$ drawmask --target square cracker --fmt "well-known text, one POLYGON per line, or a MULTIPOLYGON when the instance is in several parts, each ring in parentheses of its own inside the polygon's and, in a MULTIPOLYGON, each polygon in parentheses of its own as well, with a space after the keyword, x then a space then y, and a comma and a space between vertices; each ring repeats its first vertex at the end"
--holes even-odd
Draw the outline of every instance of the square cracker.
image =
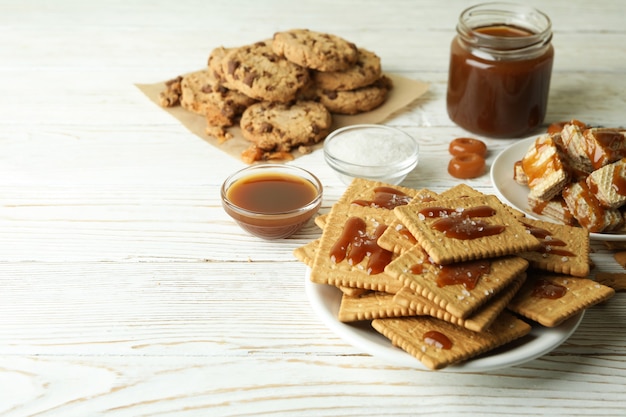
MULTIPOLYGON (((449 199, 455 199, 460 198, 485 196, 487 195, 473 188, 466 184, 462 183, 454 186, 444 191, 439 194, 438 200, 449 199)), ((525 217, 524 213, 514 208, 507 205, 506 208, 516 217, 525 217)))
MULTIPOLYGON (((394 220, 380 237, 378 241, 379 246, 396 253, 401 253, 409 249, 417 243, 416 239, 402 223, 396 217, 394 220)), ((416 204, 422 202, 437 200, 437 194, 427 189, 423 189, 415 196, 413 198, 409 204, 416 204)))
POLYGON ((314 221, 315 225, 319 227, 322 231, 325 227, 328 215, 328 213, 323 213, 325 214, 321 214, 315 217, 314 221))
POLYGON ((489 195, 477 197, 469 197, 440 201, 427 202, 396 207, 394 212, 398 218, 409 230, 423 248, 437 264, 446 264, 471 260, 497 257, 536 249, 540 246, 540 242, 526 231, 525 227, 511 211, 494 196, 489 195), (488 206, 496 212, 492 216, 468 219, 466 223, 469 225, 473 219, 479 220, 489 225, 496 226, 504 226, 504 230, 500 233, 468 239, 460 239, 449 237, 443 232, 432 228, 433 224, 441 219, 440 217, 431 217, 421 214, 430 209, 434 212, 439 208, 453 209, 459 212, 482 206, 488 206))
MULTIPOLYGON (((489 272, 479 277, 474 288, 469 290, 462 284, 439 286, 438 279, 442 266, 430 262, 429 257, 419 246, 415 247, 399 256, 388 265, 385 270, 388 274, 400 280, 418 295, 422 296, 454 316, 463 319, 468 317, 516 279, 522 273, 528 268, 528 262, 522 258, 514 256, 508 256, 485 260, 489 265, 489 272)), ((463 262, 446 266, 448 268, 463 267, 463 262)))
POLYGON ((319 251, 320 239, 315 239, 293 250, 293 254, 296 259, 308 266, 311 267, 316 256, 319 251))
POLYGON ((357 202, 361 205, 379 208, 385 208, 375 205, 376 201, 377 193, 381 192, 383 193, 395 190, 394 194, 396 194, 393 204, 398 205, 408 204, 421 190, 396 185, 392 185, 382 182, 369 180, 361 178, 355 178, 350 184, 338 200, 336 204, 353 204, 357 202))
POLYGON ((615 293, 614 289, 587 278, 579 278, 571 276, 557 275, 534 270, 528 277, 525 283, 508 305, 508 309, 518 314, 547 327, 554 327, 590 307, 612 297, 615 293), (561 287, 565 287, 566 291, 562 297, 554 299, 532 295, 536 288, 545 282, 561 287))
POLYGON ((371 320, 379 318, 400 317, 413 316, 418 313, 394 302, 394 295, 381 292, 369 292, 360 296, 350 296, 343 294, 337 317, 340 322, 350 322, 366 320, 371 320))
MULTIPOLYGON (((366 225, 366 234, 373 238, 375 231, 379 226, 383 227, 393 221, 394 217, 393 211, 385 209, 365 207, 356 205, 336 204, 330 211, 327 223, 320 238, 319 249, 311 268, 310 278, 312 282, 320 284, 328 284, 340 287, 358 288, 393 293, 402 287, 400 281, 384 272, 372 274, 368 271, 368 264, 373 257, 368 255, 361 261, 353 265, 348 261, 348 257, 338 263, 331 256, 333 247, 343 234, 346 223, 353 217, 362 219, 366 225)), ((355 246, 350 243, 347 247, 348 251, 355 246)), ((391 253, 392 260, 395 255, 391 253)))
POLYGON ((508 304, 517 292, 524 282, 526 278, 526 274, 522 273, 510 284, 485 305, 469 317, 465 319, 459 318, 449 313, 426 298, 417 294, 407 286, 404 287, 392 297, 395 303, 417 313, 416 315, 428 315, 440 319, 476 332, 481 332, 487 330, 501 312, 505 310, 508 304))
MULTIPOLYGON (((397 253, 401 253, 409 249, 417 243, 416 239, 402 223, 399 219, 396 219, 384 233, 380 237, 378 242, 381 247, 397 253)), ((409 204, 415 204, 430 201, 438 201, 442 199, 448 199, 483 195, 483 194, 467 185, 462 183, 455 186, 439 194, 427 189, 421 190, 413 199, 409 204)))
MULTIPOLYGON (((382 182, 369 180, 361 178, 355 178, 334 205, 347 204, 356 204, 376 208, 390 209, 394 207, 377 207, 376 203, 377 199, 377 195, 394 190, 396 195, 394 204, 401 205, 407 204, 415 197, 426 191, 420 190, 394 185, 387 184, 382 182)), ((315 218, 315 223, 319 228, 323 230, 328 220, 328 213, 320 215, 315 218)))
POLYGON ((435 370, 470 359, 480 354, 496 348, 526 335, 531 331, 531 326, 508 312, 503 311, 494 322, 489 329, 483 332, 475 332, 435 318, 426 316, 399 318, 377 319, 372 322, 372 326, 380 333, 390 340, 394 345, 399 347, 419 360, 430 369, 435 370), (444 349, 430 343, 426 333, 431 331, 436 331, 446 336, 453 343, 450 349, 444 349))
POLYGON ((541 244, 540 248, 534 251, 525 252, 518 254, 529 261, 531 267, 555 273, 584 277, 589 275, 591 262, 589 254, 590 243, 588 230, 584 228, 565 225, 526 218, 521 221, 534 236, 540 240, 541 244))
POLYGON ((410 249, 417 244, 417 241, 407 228, 396 218, 379 238, 378 241, 379 246, 383 248, 391 251, 397 254, 401 254, 410 249))
MULTIPOLYGON (((320 239, 316 239, 304 245, 294 249, 293 253, 296 258, 307 266, 311 267, 316 256, 319 250, 320 239)), ((365 293, 368 291, 363 289, 340 286, 339 288, 344 294, 352 296, 357 296, 365 293)))
MULTIPOLYGON (((429 190, 425 189, 419 190, 395 185, 391 185, 381 182, 368 180, 360 178, 355 178, 348 187, 336 204, 357 204, 362 206, 392 210, 395 206, 408 204, 414 200, 427 201, 432 200, 437 194, 429 190), (389 204, 383 204, 386 200, 389 204)), ((397 243, 411 245, 416 242, 413 237, 408 233, 403 236, 403 240, 397 243)), ((380 246, 386 249, 396 252, 400 249, 390 249, 384 246, 380 246)), ((391 227, 396 227, 396 224, 390 224, 391 227)), ((386 233, 392 232, 387 230, 386 233)))
MULTIPOLYGON (((335 205, 342 204, 349 204, 358 203, 361 205, 377 208, 385 208, 383 207, 376 207, 376 200, 377 190, 383 191, 392 189, 397 191, 397 199, 396 203, 401 205, 409 203, 415 195, 419 194, 418 190, 397 185, 392 185, 382 182, 369 180, 356 177, 349 185, 336 202, 335 205)), ((328 213, 319 215, 315 219, 315 224, 323 230, 328 220, 328 213)))

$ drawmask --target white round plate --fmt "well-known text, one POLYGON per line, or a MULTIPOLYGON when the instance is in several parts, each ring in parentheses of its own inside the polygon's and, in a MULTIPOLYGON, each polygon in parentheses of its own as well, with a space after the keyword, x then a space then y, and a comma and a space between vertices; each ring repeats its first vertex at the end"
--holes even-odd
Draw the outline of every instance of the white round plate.
MULTIPOLYGON (((528 188, 517 183, 513 177, 515 163, 523 158, 527 151, 534 142, 537 137, 532 137, 519 141, 505 149, 494 159, 490 172, 491 180, 495 190, 495 194, 505 203, 523 212, 530 217, 555 223, 555 220, 537 214, 532 212, 528 204, 527 198, 528 194, 528 188)), ((626 240, 626 234, 622 233, 618 234, 602 233, 590 233, 590 239, 594 240, 613 241, 622 241, 626 240)))
MULTIPOLYGON (((327 326, 343 340, 371 355, 379 358, 391 364, 426 370, 428 369, 417 359, 399 348, 393 346, 389 340, 372 328, 368 322, 353 324, 347 324, 338 321, 337 317, 342 295, 340 290, 332 286, 312 283, 309 278, 309 271, 308 267, 305 279, 305 288, 310 303, 314 311, 327 326)), ((464 363, 444 368, 436 372, 483 372, 515 366, 537 358, 548 353, 563 343, 576 330, 583 318, 584 311, 554 328, 548 328, 538 325, 533 327, 531 332, 522 338, 464 363)))

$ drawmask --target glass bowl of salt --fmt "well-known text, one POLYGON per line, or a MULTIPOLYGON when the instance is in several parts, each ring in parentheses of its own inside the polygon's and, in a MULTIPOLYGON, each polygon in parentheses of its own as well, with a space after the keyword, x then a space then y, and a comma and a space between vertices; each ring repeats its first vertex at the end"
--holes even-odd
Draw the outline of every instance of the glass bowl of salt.
POLYGON ((349 184, 356 177, 382 182, 393 185, 399 185, 413 169, 417 166, 419 157, 419 144, 414 138, 402 130, 388 126, 372 124, 360 124, 340 128, 328 135, 324 142, 324 156, 327 163, 337 174, 344 184, 349 184))

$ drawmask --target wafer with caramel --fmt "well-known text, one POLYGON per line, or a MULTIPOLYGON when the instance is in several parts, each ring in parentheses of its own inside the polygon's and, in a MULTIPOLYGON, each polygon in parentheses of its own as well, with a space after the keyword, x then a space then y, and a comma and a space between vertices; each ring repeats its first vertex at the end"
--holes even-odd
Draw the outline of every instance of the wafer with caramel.
POLYGON ((624 218, 618 209, 602 208, 601 204, 596 197, 591 191, 586 181, 582 180, 577 182, 573 182, 566 185, 562 192, 562 196, 571 214, 581 226, 593 233, 599 233, 612 231, 617 229, 624 224, 624 218))
POLYGON ((567 159, 560 150, 559 145, 560 137, 557 135, 544 134, 536 139, 523 157, 521 162, 523 170, 527 177, 527 184, 529 188, 529 196, 532 198, 547 201, 558 195, 563 189, 570 179, 567 159))
POLYGON ((586 177, 586 183, 589 188, 603 207, 611 209, 619 208, 626 203, 626 191, 624 185, 626 182, 626 157, 595 170, 586 177))

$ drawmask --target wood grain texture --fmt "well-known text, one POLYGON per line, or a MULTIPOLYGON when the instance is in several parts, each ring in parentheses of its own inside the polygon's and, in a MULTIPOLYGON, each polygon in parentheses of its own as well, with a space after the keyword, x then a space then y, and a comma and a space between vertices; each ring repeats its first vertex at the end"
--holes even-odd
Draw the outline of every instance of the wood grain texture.
MULTIPOLYGON (((245 165, 191 134, 142 95, 134 84, 160 81, 204 66, 212 47, 236 46, 266 38, 279 30, 302 27, 339 34, 381 55, 384 70, 429 83, 429 92, 384 123, 407 131, 419 140, 423 157, 403 185, 442 191, 457 183, 446 173, 448 141, 465 133, 451 123, 444 109, 449 48, 459 12, 473 3, 464 0, 314 1, 179 0, 82 2, 76 1, 0 0, 0 247, 0 415, 10 417, 37 416, 348 416, 483 415, 623 416, 626 379, 626 297, 623 293, 588 311, 581 326, 566 343, 545 356, 514 368, 475 374, 440 373, 393 366, 342 341, 323 324, 309 306, 304 289, 305 269, 292 255, 292 250, 320 235, 312 222, 293 238, 270 243, 247 235, 222 211, 218 189, 227 175, 245 165)), ((547 122, 576 118, 598 125, 624 126, 626 103, 626 62, 622 52, 626 37, 621 0, 555 0, 547 2, 531 1, 552 17, 556 55, 547 122)), ((346 189, 325 164, 319 151, 294 162, 318 175, 325 187, 323 214, 346 189)), ((592 244, 595 271, 622 271, 602 243, 592 244)), ((513 141, 485 139, 489 147, 488 164, 513 141)), ((488 174, 466 183, 484 192, 493 192, 488 174)))

